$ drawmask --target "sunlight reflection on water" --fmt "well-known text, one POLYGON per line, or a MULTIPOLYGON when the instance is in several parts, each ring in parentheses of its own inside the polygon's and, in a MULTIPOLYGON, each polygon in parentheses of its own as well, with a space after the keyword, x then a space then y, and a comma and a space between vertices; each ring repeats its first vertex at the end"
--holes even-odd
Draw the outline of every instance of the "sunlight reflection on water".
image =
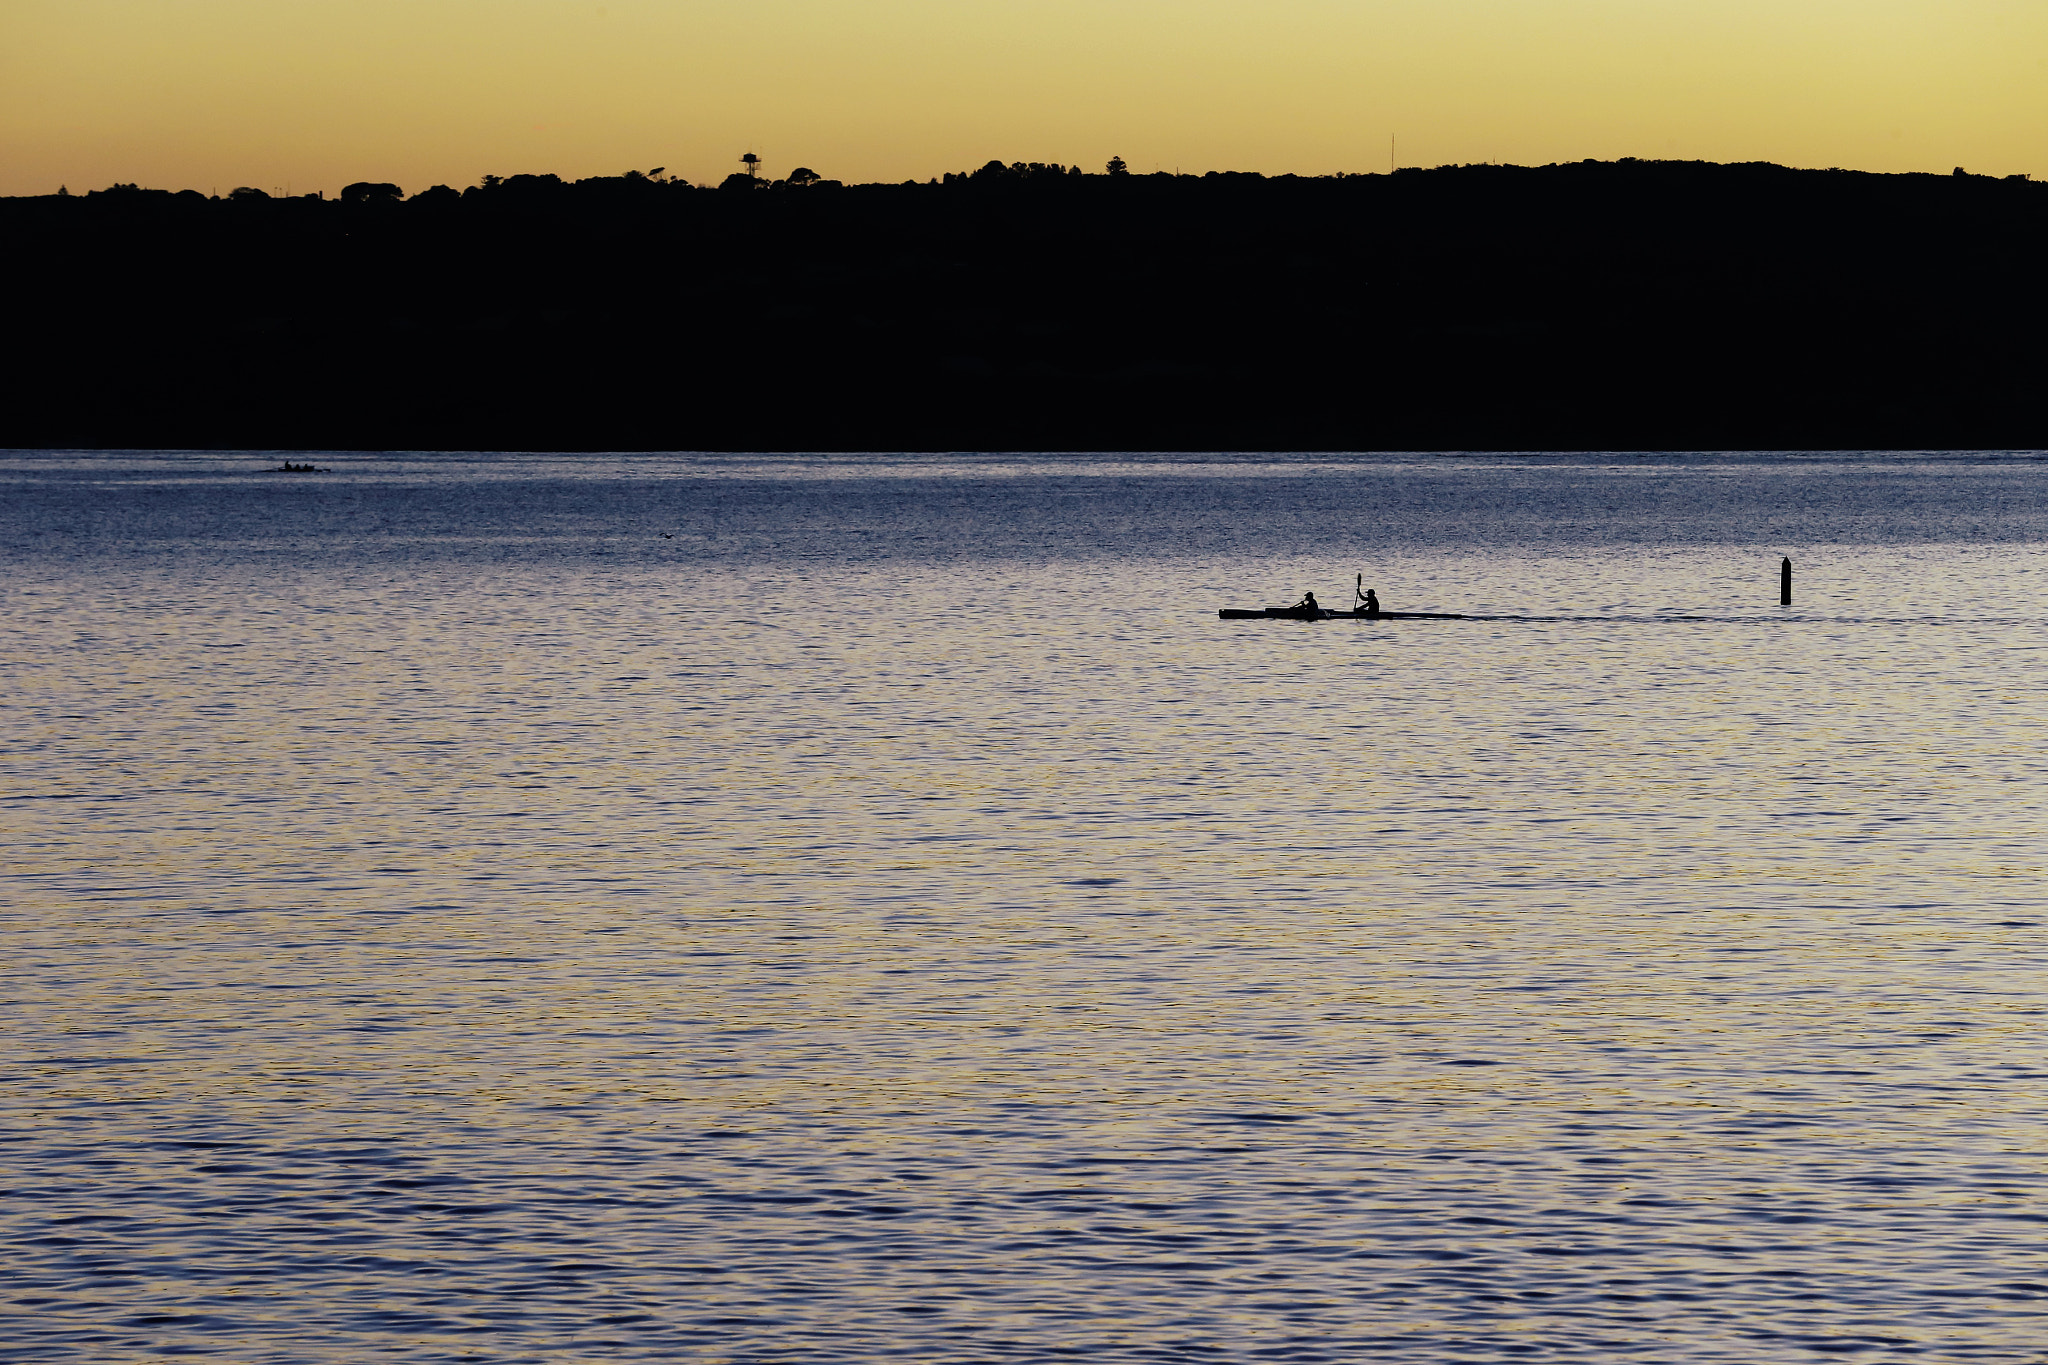
POLYGON ((260 482, 248 457, 18 455, 0 463, 5 534, 8 1091, 12 1349, 36 1358, 98 1360, 210 1351, 253 1360, 803 1359, 1800 1360, 1841 1352, 1957 1361, 2038 1359, 2048 1272, 2041 1246, 2044 672, 2048 466, 2030 459, 1096 460, 320 457, 336 475, 260 482), (1390 606, 1525 618, 1444 622, 1219 622, 1216 608, 1346 596, 1358 570, 1390 606), (1797 606, 1775 605, 1777 555, 1799 561, 1797 606))

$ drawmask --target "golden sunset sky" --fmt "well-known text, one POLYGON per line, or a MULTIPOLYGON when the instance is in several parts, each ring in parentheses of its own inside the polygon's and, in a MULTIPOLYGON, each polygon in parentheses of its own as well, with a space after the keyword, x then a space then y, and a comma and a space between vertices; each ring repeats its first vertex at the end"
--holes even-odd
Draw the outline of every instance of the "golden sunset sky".
POLYGON ((119 181, 224 192, 238 184, 333 192, 352 180, 467 186, 484 174, 552 171, 569 178, 660 166, 695 181, 717 181, 752 147, 775 173, 802 164, 847 181, 918 179, 1000 158, 1100 165, 1118 153, 1136 170, 1382 171, 1396 138, 1399 163, 1663 158, 2048 176, 2048 0, 0 0, 0 195, 79 191, 119 181))

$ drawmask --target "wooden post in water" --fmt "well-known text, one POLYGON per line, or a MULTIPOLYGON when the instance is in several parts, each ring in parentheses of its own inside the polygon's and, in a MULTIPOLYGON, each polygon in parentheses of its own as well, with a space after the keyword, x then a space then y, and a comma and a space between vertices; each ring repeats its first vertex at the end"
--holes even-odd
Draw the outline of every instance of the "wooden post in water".
POLYGON ((1790 606, 1792 601, 1792 566, 1789 557, 1783 557, 1781 564, 1780 582, 1781 594, 1780 601, 1782 606, 1790 606))

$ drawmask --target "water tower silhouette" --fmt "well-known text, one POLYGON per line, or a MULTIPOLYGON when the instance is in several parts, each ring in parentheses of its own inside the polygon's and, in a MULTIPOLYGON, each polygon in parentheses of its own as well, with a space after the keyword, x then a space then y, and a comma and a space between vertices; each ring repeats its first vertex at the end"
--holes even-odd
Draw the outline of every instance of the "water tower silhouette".
POLYGON ((749 178, 757 178, 762 164, 762 159, 750 150, 741 157, 740 161, 745 168, 745 172, 749 178))

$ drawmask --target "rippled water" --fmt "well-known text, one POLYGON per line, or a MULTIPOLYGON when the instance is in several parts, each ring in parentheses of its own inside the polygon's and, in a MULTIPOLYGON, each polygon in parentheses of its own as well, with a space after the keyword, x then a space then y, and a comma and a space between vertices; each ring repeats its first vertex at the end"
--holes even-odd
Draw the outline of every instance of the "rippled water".
POLYGON ((6 1076, 6 1359, 933 1361, 2048 1360, 2042 1036, 2048 916, 2048 461, 2006 456, 1162 458, 321 457, 328 475, 261 475, 262 456, 18 453, 0 459, 6 1076), (1359 571, 1388 606, 1488 617, 1446 622, 1219 622, 1216 608, 1346 597, 1359 571), (1778 555, 1798 564, 1796 606, 1776 605, 1778 555))

